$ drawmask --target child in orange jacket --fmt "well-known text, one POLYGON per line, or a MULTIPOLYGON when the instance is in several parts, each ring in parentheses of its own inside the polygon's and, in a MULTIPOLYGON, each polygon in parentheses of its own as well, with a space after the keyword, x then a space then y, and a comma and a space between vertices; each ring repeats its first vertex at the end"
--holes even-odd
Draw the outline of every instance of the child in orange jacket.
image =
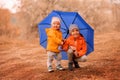
POLYGON ((63 66, 62 68, 60 61, 61 63, 61 54, 59 49, 58 48, 59 46, 63 44, 62 37, 62 32, 60 30, 60 19, 57 17, 53 17, 51 23, 51 28, 47 28, 46 30, 47 38, 47 50, 46 48, 48 57, 47 61, 47 65, 48 69, 49 72, 53 72, 54 71, 52 67, 52 62, 55 57, 56 60, 56 66, 58 67, 55 67, 59 70, 63 70, 63 66))
POLYGON ((68 65, 69 70, 72 71, 73 69, 73 63, 75 66, 75 68, 79 68, 80 67, 78 63, 78 61, 83 61, 81 62, 86 61, 87 58, 85 54, 86 54, 87 49, 87 45, 85 40, 83 36, 80 34, 78 26, 76 24, 72 24, 71 26, 70 24, 69 30, 70 36, 67 38, 62 47, 64 51, 65 50, 67 53, 69 62, 68 65))

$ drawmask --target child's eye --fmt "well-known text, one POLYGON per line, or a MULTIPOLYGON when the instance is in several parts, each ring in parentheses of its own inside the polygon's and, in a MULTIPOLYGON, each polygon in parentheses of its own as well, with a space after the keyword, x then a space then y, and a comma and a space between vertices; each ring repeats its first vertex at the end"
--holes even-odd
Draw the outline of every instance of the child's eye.
POLYGON ((77 29, 76 31, 78 31, 77 29))
POLYGON ((60 24, 55 24, 57 23, 53 24, 56 26, 60 26, 60 24))

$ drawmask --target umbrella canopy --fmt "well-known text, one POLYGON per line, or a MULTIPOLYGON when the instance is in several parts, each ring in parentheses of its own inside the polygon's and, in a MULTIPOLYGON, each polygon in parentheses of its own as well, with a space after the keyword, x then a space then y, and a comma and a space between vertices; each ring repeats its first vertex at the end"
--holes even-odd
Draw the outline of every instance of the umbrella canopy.
MULTIPOLYGON (((47 36, 45 30, 46 28, 50 28, 51 26, 51 21, 52 17, 53 17, 55 16, 60 18, 61 20, 61 27, 60 31, 61 29, 63 36, 63 38, 67 38, 69 35, 69 28, 70 24, 77 24, 80 30, 80 32, 84 37, 87 43, 87 51, 86 55, 90 54, 93 50, 94 52, 94 31, 83 19, 77 12, 71 12, 55 11, 55 10, 53 11, 44 19, 38 24, 39 31, 40 41, 40 45, 44 47, 45 48, 46 48, 47 42, 47 36)), ((67 59, 67 55, 66 54, 63 50, 62 52, 62 59, 67 59)))

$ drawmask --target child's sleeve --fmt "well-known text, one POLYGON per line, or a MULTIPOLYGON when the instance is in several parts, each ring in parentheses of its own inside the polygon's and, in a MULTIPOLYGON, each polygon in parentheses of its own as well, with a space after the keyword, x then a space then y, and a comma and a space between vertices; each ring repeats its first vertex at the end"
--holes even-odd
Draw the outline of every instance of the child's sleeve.
POLYGON ((51 31, 46 30, 47 34, 48 37, 52 38, 52 39, 55 43, 60 44, 62 43, 62 34, 61 32, 61 36, 60 34, 61 38, 59 38, 55 35, 57 34, 53 34, 55 33, 51 30, 51 31))
POLYGON ((60 45, 62 42, 62 32, 60 36, 59 34, 60 37, 59 38, 55 35, 57 34, 53 34, 53 38, 54 42, 60 45))
POLYGON ((65 51, 67 51, 69 47, 69 41, 66 39, 64 42, 63 46, 62 44, 62 49, 65 51))
POLYGON ((87 45, 85 39, 83 37, 82 43, 82 47, 80 51, 78 51, 79 56, 82 56, 86 54, 87 50, 87 45))

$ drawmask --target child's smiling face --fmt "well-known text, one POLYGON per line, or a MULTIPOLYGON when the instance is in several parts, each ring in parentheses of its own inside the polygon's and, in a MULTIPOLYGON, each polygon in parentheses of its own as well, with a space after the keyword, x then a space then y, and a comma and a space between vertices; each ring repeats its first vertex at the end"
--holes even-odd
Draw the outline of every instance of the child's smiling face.
POLYGON ((58 30, 60 29, 60 22, 59 21, 55 21, 54 23, 53 21, 52 28, 58 30))
POLYGON ((73 30, 72 28, 71 35, 73 35, 76 39, 79 35, 79 30, 77 28, 74 28, 73 30))

